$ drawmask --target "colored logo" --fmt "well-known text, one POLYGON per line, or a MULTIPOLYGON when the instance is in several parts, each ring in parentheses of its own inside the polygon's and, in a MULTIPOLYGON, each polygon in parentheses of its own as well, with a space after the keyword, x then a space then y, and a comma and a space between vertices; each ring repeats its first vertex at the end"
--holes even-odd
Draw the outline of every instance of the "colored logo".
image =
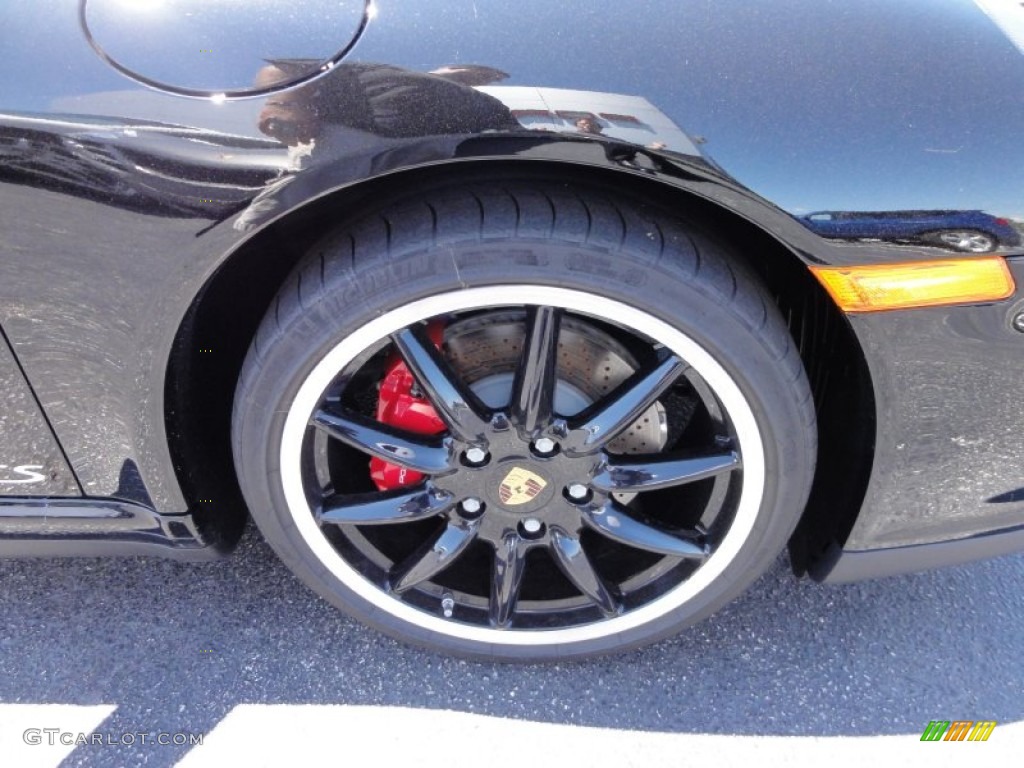
POLYGON ((920 741, 987 741, 992 732, 997 724, 996 721, 931 721, 926 728, 920 741))
POLYGON ((527 503, 533 500, 549 484, 542 477, 528 470, 516 466, 506 476, 499 486, 499 495, 501 502, 507 506, 515 506, 527 503))

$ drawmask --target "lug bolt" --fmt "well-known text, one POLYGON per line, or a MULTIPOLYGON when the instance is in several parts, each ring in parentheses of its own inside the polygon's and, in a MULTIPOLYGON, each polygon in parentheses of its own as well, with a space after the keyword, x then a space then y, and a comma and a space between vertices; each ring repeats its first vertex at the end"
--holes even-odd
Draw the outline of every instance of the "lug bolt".
POLYGON ((526 518, 519 523, 524 534, 531 536, 536 536, 543 530, 543 523, 539 520, 535 518, 526 518))
POLYGON ((466 451, 465 456, 467 462, 473 465, 481 465, 485 463, 487 459, 487 453, 483 450, 474 446, 466 451))
POLYGON ((584 485, 577 483, 575 483, 568 486, 567 491, 569 496, 573 499, 579 501, 585 500, 589 494, 588 488, 584 485))
POLYGON ((462 501, 460 505, 462 513, 473 516, 480 513, 483 507, 482 502, 478 499, 470 497, 462 501))
POLYGON ((1024 312, 1020 312, 1012 320, 1012 327, 1019 332, 1024 332, 1024 312))
POLYGON ((533 445, 534 450, 541 455, 548 455, 555 451, 556 445, 554 441, 549 438, 543 437, 536 440, 533 445))

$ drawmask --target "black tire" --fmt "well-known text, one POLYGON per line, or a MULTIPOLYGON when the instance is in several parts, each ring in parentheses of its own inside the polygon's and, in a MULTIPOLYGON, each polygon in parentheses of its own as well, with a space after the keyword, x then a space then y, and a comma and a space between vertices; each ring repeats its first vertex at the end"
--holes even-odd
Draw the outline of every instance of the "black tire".
POLYGON ((316 244, 282 289, 260 327, 244 364, 233 413, 233 447, 239 479, 253 517, 276 552, 303 581, 350 615, 402 641, 452 654, 495 660, 567 659, 630 649, 672 635, 735 597, 773 562, 792 532, 806 501, 817 453, 813 403, 798 352, 776 307, 728 247, 695 224, 649 202, 600 189, 522 180, 419 192, 338 228, 316 244), (390 349, 400 351, 434 406, 448 401, 446 439, 370 433, 379 372, 390 349), (369 452, 412 466, 443 466, 417 486, 380 495, 367 479, 369 452), (444 315, 448 360, 433 352, 420 320, 444 315), (598 354, 619 379, 588 392, 589 361, 598 354), (521 346, 511 374, 502 359, 493 327, 511 333, 521 346), (455 361, 451 345, 481 341, 486 364, 455 361), (544 398, 572 399, 585 412, 559 420, 544 398), (483 389, 510 378, 497 402, 485 407, 483 389), (468 467, 468 449, 482 442, 487 466, 468 467), (621 454, 637 451, 648 454, 642 473, 621 454), (539 456, 545 435, 562 444, 539 456), (511 470, 533 472, 534 485, 513 485, 525 476, 511 470), (612 401, 630 413, 629 420, 605 407, 612 401), (617 440, 593 436, 614 424, 617 440), (669 485, 648 491, 651 473, 669 485), (544 373, 558 354, 556 382, 544 373), (355 504, 400 494, 403 501, 355 504))

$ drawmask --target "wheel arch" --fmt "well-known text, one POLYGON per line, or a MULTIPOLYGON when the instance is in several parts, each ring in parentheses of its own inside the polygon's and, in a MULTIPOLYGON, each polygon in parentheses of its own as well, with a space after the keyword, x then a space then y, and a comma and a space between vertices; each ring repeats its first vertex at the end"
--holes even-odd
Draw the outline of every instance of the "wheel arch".
POLYGON ((794 249, 746 216, 656 175, 552 161, 464 160, 398 171, 331 191, 296 208, 259 231, 227 255, 195 296, 175 336, 165 378, 165 418, 172 462, 185 498, 200 527, 229 546, 239 538, 247 513, 235 475, 230 443, 232 403, 236 384, 251 340, 285 278, 326 227, 338 225, 337 209, 347 210, 346 219, 408 192, 409 188, 508 178, 558 179, 624 192, 685 212, 733 244, 776 301, 801 352, 815 399, 819 428, 819 460, 808 506, 789 544, 793 570, 800 575, 834 543, 842 544, 853 526, 866 490, 875 436, 875 406, 870 374, 860 345, 848 321, 806 269, 807 254, 794 249))

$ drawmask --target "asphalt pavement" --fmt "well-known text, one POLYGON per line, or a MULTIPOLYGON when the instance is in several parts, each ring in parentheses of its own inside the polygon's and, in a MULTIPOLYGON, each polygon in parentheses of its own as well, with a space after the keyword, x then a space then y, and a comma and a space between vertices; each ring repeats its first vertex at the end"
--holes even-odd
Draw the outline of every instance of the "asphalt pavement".
MULTIPOLYGON (((325 728, 340 764, 366 764, 346 750, 346 727, 362 744, 424 741, 423 754, 494 764, 486 753, 460 754, 460 737, 493 722, 566 745, 559 726, 582 726, 655 737, 686 736, 714 751, 712 737, 799 737, 817 744, 839 741, 867 744, 861 736, 912 749, 938 748, 918 742, 930 720, 996 720, 990 745, 945 745, 949 748, 986 749, 1003 737, 1021 739, 1024 701, 1024 554, 933 572, 849 585, 825 586, 791 577, 784 557, 743 596, 708 620, 670 640, 638 652, 582 663, 523 666, 491 665, 451 659, 403 646, 344 617, 292 577, 253 529, 233 557, 213 563, 187 564, 144 558, 0 561, 0 753, 44 765, 43 747, 24 744, 23 728, 75 730, 73 712, 92 713, 78 729, 113 735, 132 733, 205 735, 222 748, 237 736, 258 756, 261 744, 295 736, 288 723, 325 728), (262 712, 241 729, 244 713, 262 712)), ((66 746, 55 761, 67 766, 221 764, 196 760, 208 746, 142 744, 137 742, 66 746)), ((503 754, 516 757, 516 738, 508 737, 503 754)))

